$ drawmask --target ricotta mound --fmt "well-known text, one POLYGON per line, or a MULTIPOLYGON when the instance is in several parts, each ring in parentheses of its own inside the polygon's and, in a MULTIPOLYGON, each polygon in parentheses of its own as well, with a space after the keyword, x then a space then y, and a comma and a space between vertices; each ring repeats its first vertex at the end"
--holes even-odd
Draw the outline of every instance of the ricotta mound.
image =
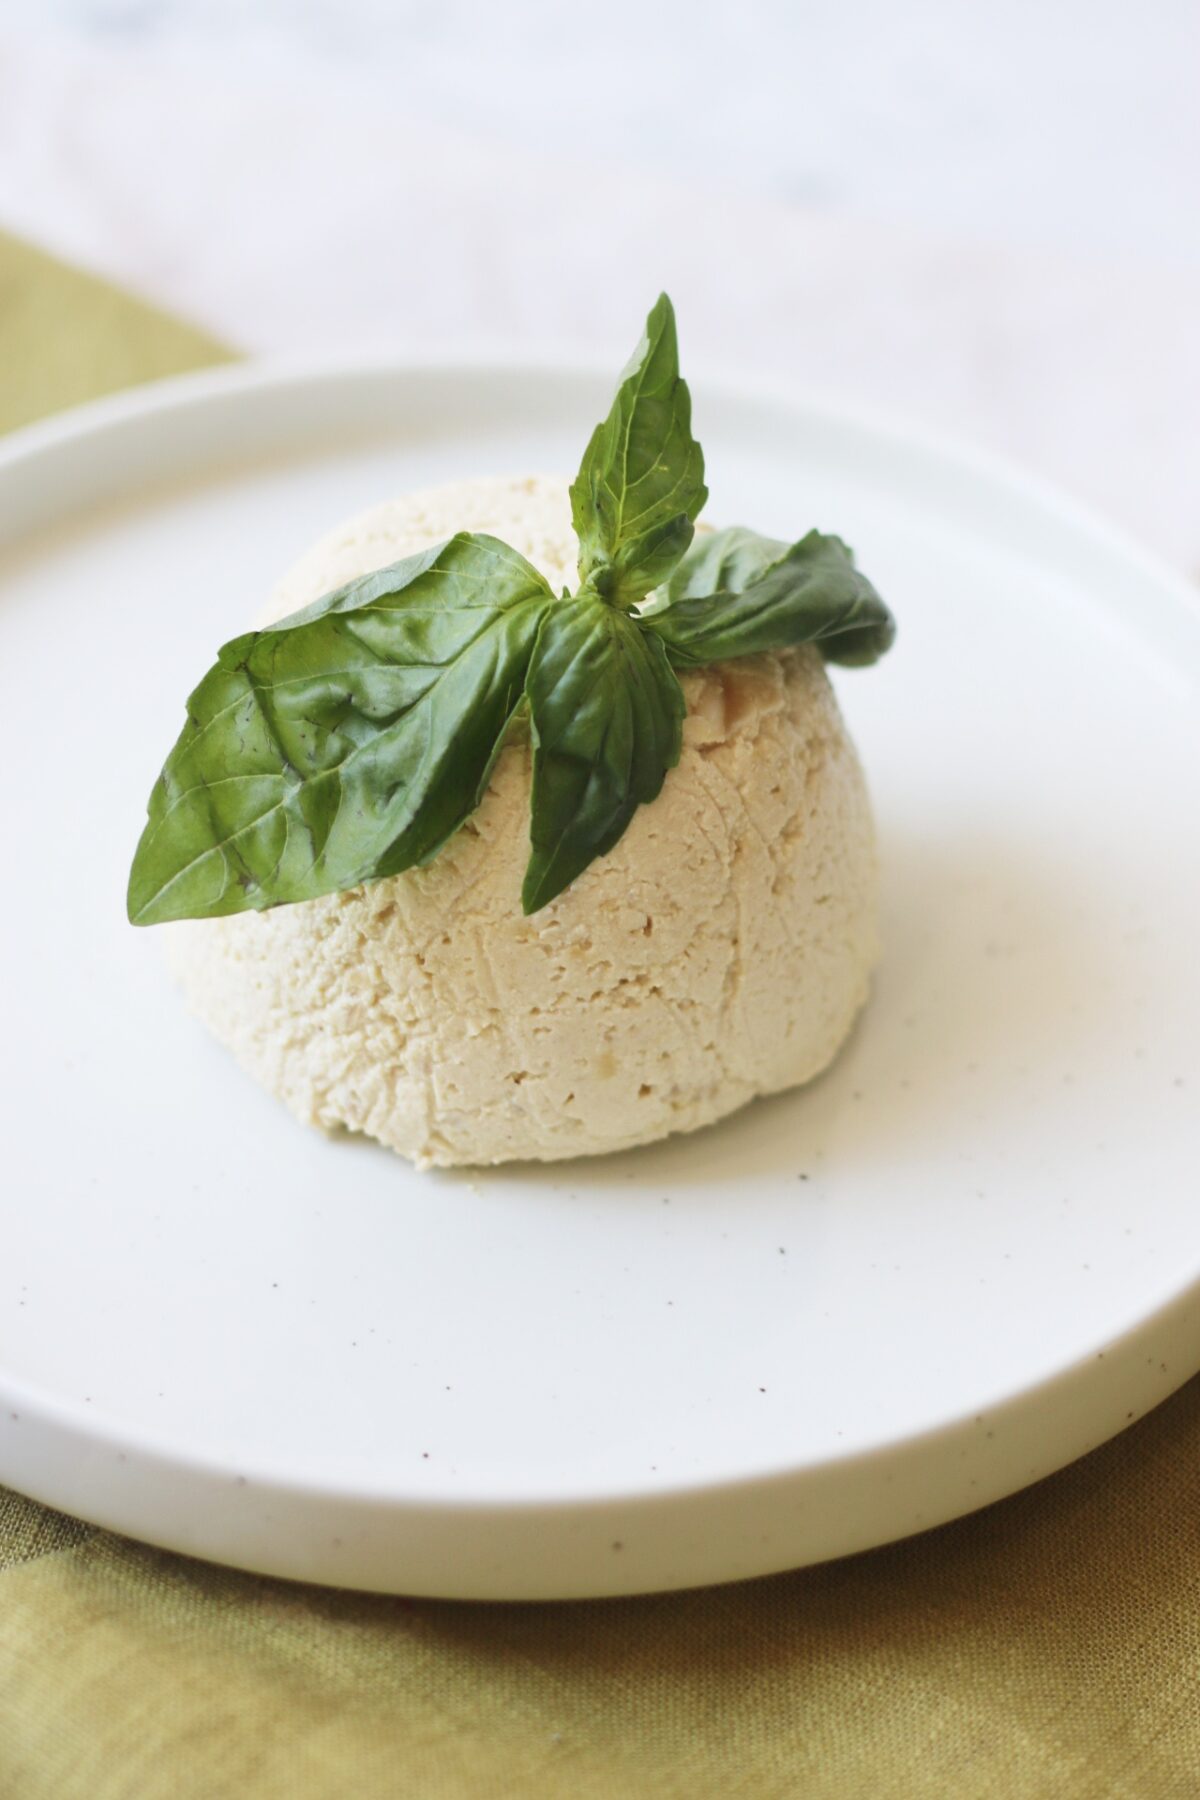
MULTIPOLYGON (((366 1133, 423 1167, 571 1157, 626 1148, 713 1123, 753 1098, 809 1081, 834 1058, 866 996, 876 949, 876 872, 871 813, 860 767, 816 650, 741 659, 682 677, 688 708, 682 759, 654 804, 640 808, 619 844, 539 914, 522 916, 519 895, 527 853, 531 750, 519 742, 502 751, 481 807, 431 865, 333 896, 268 911, 166 926, 171 957, 192 1008, 239 1061, 307 1124, 366 1133)), ((566 483, 552 479, 517 479, 451 485, 381 505, 326 536, 274 590, 268 620, 301 608, 337 585, 465 529, 495 533, 543 570, 556 594, 576 579, 566 483)))

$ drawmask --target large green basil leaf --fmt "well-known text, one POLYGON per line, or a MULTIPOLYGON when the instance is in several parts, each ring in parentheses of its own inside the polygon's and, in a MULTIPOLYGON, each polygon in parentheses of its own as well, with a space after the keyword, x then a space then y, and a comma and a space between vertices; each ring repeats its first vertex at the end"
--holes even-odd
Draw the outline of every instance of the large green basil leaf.
POLYGON ((228 643, 189 700, 188 719, 154 790, 130 877, 128 910, 135 924, 221 915, 316 897, 399 872, 432 857, 478 804, 522 691, 537 631, 553 596, 543 578, 525 559, 495 538, 465 533, 354 582, 279 624, 228 643))
POLYGON ((689 666, 811 642, 816 643, 827 660, 848 665, 867 665, 878 659, 892 644, 896 628, 891 614, 870 582, 856 569, 850 551, 840 539, 813 531, 792 546, 738 527, 701 536, 671 576, 656 604, 641 617, 641 624, 660 638, 676 666, 689 666))
POLYGON ((571 489, 572 520, 580 543, 580 579, 617 606, 630 607, 664 580, 692 541, 694 520, 707 497, 702 450, 691 434, 689 390, 680 376, 674 309, 664 293, 649 314, 645 333, 623 375, 609 415, 594 431, 571 489))
POLYGON ((585 593, 563 600, 546 612, 527 679, 533 746, 531 854, 521 896, 525 913, 538 911, 619 840, 638 806, 656 799, 668 769, 679 761, 685 704, 682 691, 661 645, 630 616, 585 593))

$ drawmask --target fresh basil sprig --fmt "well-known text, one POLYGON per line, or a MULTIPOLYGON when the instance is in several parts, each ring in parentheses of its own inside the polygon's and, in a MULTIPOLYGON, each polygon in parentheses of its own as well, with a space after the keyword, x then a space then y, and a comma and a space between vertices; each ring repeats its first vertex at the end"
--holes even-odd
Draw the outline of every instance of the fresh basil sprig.
POLYGON ((813 641, 831 661, 865 665, 884 653, 895 634, 891 615, 839 539, 812 532, 791 546, 738 527, 693 539, 695 518, 706 498, 702 450, 691 434, 689 393, 679 375, 674 313, 665 294, 654 307, 608 416, 594 431, 569 497, 580 548, 580 588, 559 598, 526 559, 494 537, 469 532, 361 578, 264 630, 246 633, 226 644, 188 702, 188 718, 153 791, 129 880, 128 917, 137 924, 222 915, 315 898, 399 873, 433 858, 480 802, 498 754, 516 723, 525 719, 532 743, 531 854, 521 896, 526 914, 540 910, 618 841, 639 806, 654 801, 680 754, 685 701, 675 670, 813 641))

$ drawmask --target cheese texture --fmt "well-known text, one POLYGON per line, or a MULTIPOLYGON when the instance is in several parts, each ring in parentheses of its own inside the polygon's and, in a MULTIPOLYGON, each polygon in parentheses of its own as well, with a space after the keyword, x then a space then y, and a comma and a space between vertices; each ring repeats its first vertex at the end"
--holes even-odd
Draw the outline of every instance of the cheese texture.
MULTIPOLYGON (((537 915, 522 916, 519 893, 528 850, 530 748, 517 742, 503 750, 480 808, 431 865, 344 893, 277 909, 166 927, 172 962, 193 1009, 248 1070, 309 1124, 367 1133, 423 1167, 569 1157, 625 1148, 711 1124, 753 1098, 809 1081, 834 1058, 866 996, 876 949, 876 868, 871 816, 864 781, 818 652, 806 649, 738 660, 682 677, 688 708, 682 758, 656 802, 640 808, 618 845, 537 915)), ((556 593, 576 580, 565 482, 537 478, 452 485, 382 505, 324 538, 277 587, 267 617, 278 619, 350 579, 468 528, 503 537, 543 571, 556 593)))

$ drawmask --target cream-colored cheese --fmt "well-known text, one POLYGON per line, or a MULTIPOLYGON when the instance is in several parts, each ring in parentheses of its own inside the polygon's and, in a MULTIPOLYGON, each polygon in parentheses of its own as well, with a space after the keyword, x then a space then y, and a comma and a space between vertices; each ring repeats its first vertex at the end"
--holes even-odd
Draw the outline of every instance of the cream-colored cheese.
MULTIPOLYGON (((749 1100, 811 1079, 833 1059, 865 998, 876 949, 876 880, 872 825, 863 779, 818 653, 806 650, 739 660, 683 678, 688 707, 683 756, 656 802, 639 810, 619 844, 542 912, 524 918, 518 897, 528 851, 529 747, 517 743, 503 751, 480 809, 430 866, 345 893, 258 914, 168 926, 172 958, 193 1008, 244 1065, 307 1123, 364 1131, 424 1167, 566 1157, 624 1148, 712 1123, 749 1100)), ((574 543, 564 482, 532 479, 452 485, 381 506, 323 539, 276 589, 269 616, 282 617, 346 580, 464 529, 489 531, 513 544, 545 572, 556 592, 574 581, 574 543)))

